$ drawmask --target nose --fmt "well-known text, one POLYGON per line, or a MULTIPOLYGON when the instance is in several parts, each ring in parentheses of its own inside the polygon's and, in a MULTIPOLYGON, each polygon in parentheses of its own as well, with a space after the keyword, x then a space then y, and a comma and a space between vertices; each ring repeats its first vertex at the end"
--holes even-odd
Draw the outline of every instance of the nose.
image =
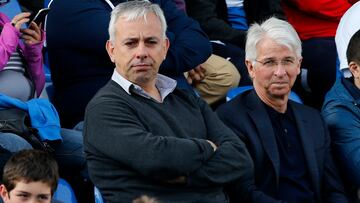
POLYGON ((136 58, 139 59, 144 59, 148 57, 148 53, 147 48, 144 43, 139 43, 139 44, 136 51, 136 58))
POLYGON ((285 66, 280 63, 278 63, 274 72, 275 76, 281 77, 286 75, 286 71, 285 66))

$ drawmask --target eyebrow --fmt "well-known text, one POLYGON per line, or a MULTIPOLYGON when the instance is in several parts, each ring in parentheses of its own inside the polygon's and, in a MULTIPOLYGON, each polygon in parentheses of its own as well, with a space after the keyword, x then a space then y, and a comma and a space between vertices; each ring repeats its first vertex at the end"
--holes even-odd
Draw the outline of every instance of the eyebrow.
MULTIPOLYGON (((30 194, 32 193, 25 191, 19 190, 15 192, 25 194, 30 194)), ((52 194, 49 193, 40 193, 42 194, 37 194, 37 196, 41 195, 44 196, 48 196, 52 194)))
MULTIPOLYGON (((139 38, 137 37, 128 37, 130 38, 126 38, 122 41, 124 42, 129 41, 139 41, 139 38)), ((150 40, 158 40, 161 38, 154 36, 148 36, 150 37, 145 37, 145 41, 150 40)))

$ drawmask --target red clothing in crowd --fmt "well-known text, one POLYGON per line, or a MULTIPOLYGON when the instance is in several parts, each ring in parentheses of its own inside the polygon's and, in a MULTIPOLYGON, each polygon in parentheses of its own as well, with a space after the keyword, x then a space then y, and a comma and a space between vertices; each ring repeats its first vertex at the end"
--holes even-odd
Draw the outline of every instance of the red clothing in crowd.
POLYGON ((347 0, 284 0, 282 6, 287 17, 289 22, 293 25, 302 40, 306 40, 311 38, 324 37, 334 37, 336 32, 337 27, 341 17, 351 5, 347 0))

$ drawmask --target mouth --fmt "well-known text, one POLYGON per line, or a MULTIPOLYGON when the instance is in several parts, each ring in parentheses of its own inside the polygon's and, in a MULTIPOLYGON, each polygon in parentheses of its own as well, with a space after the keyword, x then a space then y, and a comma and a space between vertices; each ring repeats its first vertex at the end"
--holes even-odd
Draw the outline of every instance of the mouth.
POLYGON ((278 82, 272 82, 272 85, 279 86, 286 86, 290 83, 284 81, 280 81, 278 82))
POLYGON ((146 71, 150 69, 151 69, 151 64, 139 63, 141 64, 136 64, 131 66, 131 67, 133 70, 138 72, 139 71, 146 71))

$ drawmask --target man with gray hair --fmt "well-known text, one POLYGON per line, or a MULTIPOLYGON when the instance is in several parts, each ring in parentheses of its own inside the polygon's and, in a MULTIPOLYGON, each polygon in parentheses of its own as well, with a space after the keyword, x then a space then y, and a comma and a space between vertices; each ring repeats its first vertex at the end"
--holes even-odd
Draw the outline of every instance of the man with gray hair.
POLYGON ((238 134, 245 143, 254 162, 254 172, 252 184, 244 184, 240 182, 231 188, 230 197, 236 202, 289 202, 293 203, 302 202, 347 202, 342 184, 339 178, 330 153, 330 141, 327 128, 320 115, 316 110, 306 106, 289 100, 289 94, 297 76, 300 72, 300 65, 302 60, 301 51, 301 42, 296 32, 290 24, 285 21, 274 18, 270 18, 261 24, 253 24, 248 31, 246 45, 246 64, 251 78, 253 82, 254 90, 246 91, 229 102, 218 108, 217 112, 221 120, 238 134))
POLYGON ((165 35, 166 23, 164 16, 159 6, 146 1, 129 1, 118 5, 112 12, 109 28, 110 39, 107 41, 106 48, 111 60, 116 66, 111 79, 95 96, 88 105, 85 113, 84 136, 84 146, 87 157, 90 178, 99 189, 107 202, 129 202, 142 195, 147 195, 165 203, 186 202, 226 203, 228 199, 223 191, 223 187, 226 183, 237 180, 247 180, 251 174, 253 164, 244 144, 235 134, 220 121, 216 115, 203 100, 176 88, 176 81, 158 73, 159 67, 166 55, 169 45, 169 41, 165 35))

